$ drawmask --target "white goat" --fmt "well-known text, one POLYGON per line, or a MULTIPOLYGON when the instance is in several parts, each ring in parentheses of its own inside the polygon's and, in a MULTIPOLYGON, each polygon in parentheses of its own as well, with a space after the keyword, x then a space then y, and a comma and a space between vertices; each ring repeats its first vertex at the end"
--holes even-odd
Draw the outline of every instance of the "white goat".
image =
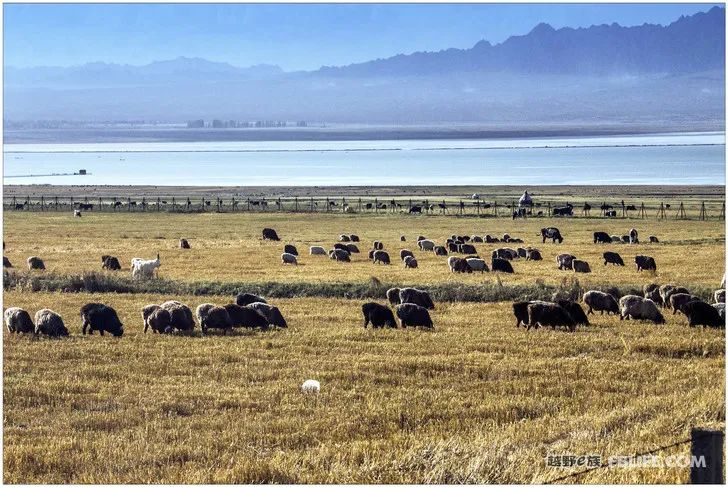
POLYGON ((160 257, 158 253, 156 260, 144 260, 140 258, 134 258, 131 260, 132 278, 153 278, 155 269, 157 269, 161 266, 160 257))

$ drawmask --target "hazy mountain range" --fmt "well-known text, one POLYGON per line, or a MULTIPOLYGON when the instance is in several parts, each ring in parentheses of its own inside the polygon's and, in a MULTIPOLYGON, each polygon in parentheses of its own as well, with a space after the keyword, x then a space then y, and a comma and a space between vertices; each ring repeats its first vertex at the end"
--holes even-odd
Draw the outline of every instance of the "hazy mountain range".
POLYGON ((725 9, 714 6, 710 11, 679 19, 667 26, 645 24, 627 28, 616 24, 556 30, 543 23, 524 36, 514 36, 495 46, 482 40, 469 49, 449 49, 437 52, 422 52, 307 72, 286 72, 274 65, 260 65, 242 68, 197 58, 181 58, 138 66, 97 62, 75 67, 5 68, 5 118, 12 120, 51 119, 84 120, 107 120, 138 119, 172 121, 215 118, 243 120, 302 120, 332 122, 406 123, 471 121, 532 123, 606 119, 653 122, 668 121, 688 124, 714 121, 723 125, 725 73, 725 9))

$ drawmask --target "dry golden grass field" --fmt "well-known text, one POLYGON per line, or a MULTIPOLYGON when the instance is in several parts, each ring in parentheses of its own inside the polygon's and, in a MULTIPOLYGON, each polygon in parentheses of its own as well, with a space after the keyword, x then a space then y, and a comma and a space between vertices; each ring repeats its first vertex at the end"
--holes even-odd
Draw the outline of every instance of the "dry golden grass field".
MULTIPOLYGON (((4 482, 13 483, 542 483, 581 469, 554 469, 545 464, 547 454, 630 455, 688 438, 692 426, 725 428, 725 330, 689 328, 683 315, 666 313, 666 326, 597 315, 575 333, 516 328, 509 302, 439 302, 432 313, 435 329, 364 330, 359 300, 340 298, 271 298, 287 318, 289 329, 188 336, 144 334, 140 310, 144 305, 176 298, 193 308, 202 302, 228 303, 233 297, 166 294, 32 292, 26 289, 5 289, 3 306, 20 306, 32 313, 45 306, 62 314, 72 336, 59 341, 4 333, 4 482), (95 300, 116 308, 126 328, 122 338, 81 335, 80 306, 95 300), (322 382, 321 394, 301 394, 300 384, 311 377, 322 382)), ((6 212, 4 218, 5 253, 22 275, 25 259, 34 254, 44 259, 48 274, 68 275, 100 270, 100 254, 118 255, 128 276, 130 258, 161 255, 163 280, 198 282, 362 283, 374 276, 383 282, 428 285, 447 283, 557 284, 574 273, 556 270, 555 255, 566 251, 590 262, 593 273, 578 276, 581 285, 639 286, 650 281, 716 289, 724 272, 725 239, 724 222, 576 219, 530 219, 525 221, 430 216, 247 214, 86 214, 78 220, 67 214, 6 212), (543 251, 543 262, 514 261, 515 274, 449 274, 445 258, 415 251, 419 233, 441 242, 452 234, 510 234, 543 251), (348 265, 308 255, 308 245, 332 246, 340 233, 358 233, 362 252, 348 265), (650 233, 660 237, 660 244, 594 245, 593 230, 623 235, 634 226, 644 242, 650 233), (365 256, 373 240, 381 240, 392 256, 392 266, 375 266, 365 256), (658 273, 637 273, 633 261, 637 252, 656 257, 658 273), (563 244, 541 243, 539 228, 556 224, 566 238, 563 244), (300 266, 282 266, 280 256, 284 242, 298 246, 300 266), (421 268, 404 270, 398 258, 399 248, 414 249, 421 268), (617 250, 628 265, 623 268, 602 266, 601 252, 617 250), (277 229, 282 242, 262 242, 259 231, 267 226, 277 229), (188 238, 193 249, 178 250, 178 238, 188 238)), ((684 468, 604 468, 567 481, 594 483, 686 483, 690 472, 684 468)), ((493 248, 510 244, 476 244, 479 255, 488 256, 493 248)), ((688 454, 688 444, 664 452, 688 454)))

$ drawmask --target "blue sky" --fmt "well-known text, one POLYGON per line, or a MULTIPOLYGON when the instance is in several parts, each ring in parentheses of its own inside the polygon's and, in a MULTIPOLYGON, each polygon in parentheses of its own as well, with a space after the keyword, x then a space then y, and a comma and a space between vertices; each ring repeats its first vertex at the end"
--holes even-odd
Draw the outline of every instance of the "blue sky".
POLYGON ((708 10, 713 4, 459 4, 428 5, 424 4, 271 4, 265 5, 197 4, 4 4, 4 64, 11 66, 67 66, 99 61, 138 65, 181 56, 198 57, 244 66, 261 63, 277 64, 286 70, 315 69, 323 65, 340 65, 421 50, 437 50, 451 47, 468 48, 483 38, 497 44, 512 35, 523 35, 540 22, 546 22, 557 28, 565 26, 576 27, 615 22, 627 26, 649 23, 669 24, 680 16, 708 10))

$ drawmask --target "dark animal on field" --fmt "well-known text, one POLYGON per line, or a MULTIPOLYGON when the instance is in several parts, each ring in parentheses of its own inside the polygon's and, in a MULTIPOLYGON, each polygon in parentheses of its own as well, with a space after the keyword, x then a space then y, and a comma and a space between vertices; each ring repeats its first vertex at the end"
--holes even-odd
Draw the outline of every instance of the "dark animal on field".
POLYGON ((458 250, 460 253, 467 254, 473 254, 477 252, 475 248, 472 244, 460 244, 458 250))
POLYGON ((384 247, 382 242, 378 241, 374 241, 373 244, 373 249, 376 250, 383 250, 384 247))
POLYGON ((34 319, 35 323, 35 335, 42 334, 52 337, 59 337, 68 336, 69 332, 64 323, 60 315, 49 309, 41 309, 36 312, 34 319))
POLYGON ((433 249, 435 255, 440 256, 446 256, 449 254, 448 253, 447 249, 443 246, 435 246, 433 249))
POLYGON ((26 310, 18 307, 10 307, 5 310, 4 315, 5 323, 9 333, 34 333, 35 327, 29 314, 26 310))
POLYGON ((3 267, 6 268, 11 268, 13 267, 11 263, 7 257, 5 256, 3 256, 3 267))
POLYGON ((352 243, 353 242, 359 242, 360 240, 359 236, 355 234, 350 234, 349 237, 352 243))
POLYGON ((448 242, 448 250, 451 252, 455 252, 455 253, 459 252, 459 244, 458 244, 454 242, 448 242))
POLYGON ((630 319, 651 321, 657 324, 664 324, 665 320, 654 302, 639 296, 633 295, 626 295, 619 299, 620 319, 630 319))
POLYGON ((636 268, 637 266, 637 271, 645 270, 649 270, 656 271, 656 264, 654 258, 647 256, 641 255, 637 255, 635 258, 636 268))
POLYGON ((27 259, 27 263, 29 270, 44 270, 46 269, 43 261, 38 257, 33 256, 35 257, 30 257, 27 259))
POLYGON ((344 251, 349 252, 348 247, 346 244, 342 243, 335 243, 333 247, 335 249, 339 249, 344 251))
POLYGON ((528 248, 526 254, 526 260, 530 260, 537 261, 543 260, 540 252, 538 249, 534 249, 528 248))
POLYGON ((247 306, 242 306, 232 303, 224 305, 224 307, 228 313, 234 327, 255 328, 268 329, 268 321, 261 313, 247 306))
POLYGON ((269 325, 275 326, 281 328, 288 328, 287 323, 278 307, 266 303, 256 302, 248 305, 247 308, 253 309, 264 317, 267 321, 269 325))
POLYGON ((413 288, 401 288, 399 292, 399 299, 401 303, 413 303, 428 309, 435 309, 435 306, 428 292, 413 288))
POLYGON ((609 263, 620 266, 624 266, 625 265, 623 260, 619 254, 615 252, 608 252, 603 252, 604 264, 605 266, 609 263))
POLYGON ((371 322, 373 328, 384 328, 382 327, 398 328, 393 313, 389 307, 373 302, 369 302, 362 305, 362 312, 364 316, 364 328, 367 328, 368 324, 371 322))
POLYGON ((102 269, 110 270, 114 271, 121 270, 121 266, 119 261, 116 257, 108 255, 104 255, 101 257, 102 263, 102 269))
POLYGON ((254 303, 258 302, 263 303, 267 303, 266 299, 260 296, 250 293, 241 293, 237 294, 234 302, 240 306, 245 306, 254 303))
POLYGON ((493 258, 499 258, 507 260, 512 260, 518 258, 518 253, 516 250, 508 248, 500 248, 492 251, 491 256, 493 258))
POLYGON ((290 244, 286 244, 284 247, 284 253, 293 254, 291 255, 298 256, 299 254, 296 247, 295 246, 290 244))
POLYGON ((638 238, 638 233, 636 229, 632 228, 629 233, 629 243, 634 244, 635 244, 639 243, 638 238))
POLYGON ((390 264, 390 259, 389 255, 386 251, 382 250, 376 250, 373 255, 373 260, 374 264, 379 263, 387 265, 390 264))
POLYGON ((660 285, 652 283, 650 284, 645 284, 643 287, 643 297, 650 299, 654 302, 659 305, 664 305, 662 298, 660 294, 660 285))
POLYGON ((346 249, 350 254, 353 253, 360 253, 360 251, 358 247, 354 244, 352 243, 350 243, 346 245, 346 249))
POLYGON ((701 325, 703 326, 719 328, 725 328, 725 319, 721 317, 718 309, 702 301, 691 301, 682 306, 681 311, 687 316, 689 324, 692 327, 701 325))
POLYGON ((649 242, 652 243, 659 243, 659 241, 657 237, 653 235, 650 235, 649 238, 649 242))
POLYGON ((412 214, 416 213, 421 214, 422 212, 422 207, 420 206, 414 206, 409 209, 409 213, 412 214))
POLYGON ((558 300, 557 304, 566 310, 573 320, 577 325, 582 325, 589 326, 590 324, 586 315, 583 309, 577 302, 570 300, 558 300))
POLYGON ((616 217, 617 215, 617 214, 616 210, 608 210, 610 211, 605 211, 605 217, 616 217))
POLYGON ((521 258, 526 258, 527 254, 527 250, 524 248, 519 247, 519 248, 516 249, 518 254, 518 257, 521 258))
POLYGON ((594 311, 600 311, 600 314, 604 314, 604 312, 618 314, 619 312, 619 306, 617 300, 610 294, 594 290, 586 292, 583 296, 583 301, 588 307, 587 314, 593 314, 594 311))
POLYGON ((386 296, 389 302, 394 305, 399 304, 401 303, 399 295, 400 289, 398 288, 391 288, 386 291, 386 296))
POLYGON ((572 263, 573 270, 577 273, 590 273, 591 271, 589 264, 585 261, 574 259, 572 263))
POLYGON ((403 262, 405 258, 405 257, 409 256, 414 257, 414 255, 412 251, 405 249, 401 249, 400 252, 400 257, 403 262))
POLYGON ((433 250, 435 246, 435 242, 429 239, 422 239, 417 242, 419 249, 423 251, 431 251, 433 250))
POLYGON ((606 232, 598 231, 593 233, 594 239, 594 243, 611 243, 612 241, 611 237, 606 232))
POLYGON ((636 206, 634 205, 627 205, 625 209, 627 211, 636 211, 636 206))
POLYGON ((262 232, 263 240, 281 241, 280 240, 280 239, 277 234, 277 233, 274 229, 270 228, 264 228, 262 232))
POLYGON ((397 316, 400 320, 402 327, 405 328, 408 326, 422 326, 428 328, 433 328, 433 323, 427 309, 416 304, 410 303, 404 303, 396 306, 396 312, 397 316))
POLYGON ((622 243, 630 243, 630 239, 629 235, 624 235, 621 237, 622 243))
POLYGON ((589 204, 585 202, 583 206, 582 211, 585 216, 589 216, 592 206, 589 204))
POLYGON ((415 257, 413 256, 406 256, 404 260, 404 264, 405 268, 418 268, 418 263, 415 257))
POLYGON ((483 243, 483 238, 479 236, 475 235, 471 237, 471 241, 475 243, 483 243))
POLYGON ((177 301, 168 301, 161 304, 160 307, 167 310, 170 315, 170 325, 171 327, 181 331, 192 331, 195 325, 192 313, 189 307, 177 301))
POLYGON ((514 273, 513 267, 509 261, 501 258, 492 258, 491 269, 494 272, 514 273))
POLYGON ((573 270, 573 261, 577 259, 574 255, 568 254, 559 254, 556 258, 557 265, 560 270, 573 270))
POLYGON ((171 316, 169 312, 158 305, 147 305, 142 310, 142 315, 144 322, 144 332, 145 334, 150 326, 154 333, 170 333, 174 330, 171 325, 171 316))
POLYGON ((203 334, 206 334, 208 329, 212 328, 224 330, 225 334, 232 329, 233 325, 227 310, 223 307, 208 303, 197 306, 196 313, 203 334))
POLYGON ((403 242, 407 241, 406 240, 406 237, 403 235, 400 236, 400 241, 403 242))
POLYGON ((568 206, 560 207, 554 207, 552 210, 552 216, 572 216, 573 214, 573 206, 569 204, 566 205, 568 206))
POLYGON ((547 239, 551 239, 553 244, 558 240, 559 244, 563 242, 563 238, 560 233, 559 228, 554 227, 541 228, 542 241, 544 244, 547 239))
POLYGON ((472 258, 465 258, 467 264, 472 270, 472 271, 489 272, 488 267, 484 260, 476 257, 472 258))
POLYGON ((190 249, 190 245, 186 239, 180 239, 179 242, 179 248, 182 249, 190 249))
POLYGON ((519 238, 512 238, 508 241, 511 243, 523 243, 523 239, 519 238))
POLYGON ((339 241, 342 242, 348 242, 350 241, 350 237, 347 235, 342 234, 341 236, 340 234, 339 241))
POLYGON ((340 249, 334 249, 329 252, 330 259, 342 262, 351 262, 350 254, 348 251, 340 249))
POLYGON ((369 260, 373 260, 374 256, 374 252, 377 252, 374 250, 370 250, 368 253, 368 258, 369 260))
POLYGON ((529 303, 528 308, 529 322, 527 326, 527 330, 536 327, 551 326, 553 330, 558 326, 563 326, 573 332, 576 328, 576 324, 570 314, 563 308, 557 304, 553 303, 529 303))
POLYGON ((119 319, 117 313, 113 308, 100 303, 88 303, 81 308, 80 313, 82 320, 82 332, 85 336, 87 328, 90 336, 96 330, 103 336, 105 332, 110 332, 113 336, 120 337, 124 334, 123 325, 119 319))
POLYGON ((689 290, 683 287, 674 286, 667 284, 660 287, 659 291, 663 302, 664 307, 670 309, 671 305, 670 297, 674 294, 682 293, 683 294, 690 294, 689 290))
POLYGON ((517 321, 516 325, 517 329, 521 324, 528 325, 528 305, 532 302, 526 301, 518 302, 512 304, 513 309, 513 313, 517 321))
POLYGON ((673 311, 673 315, 680 311, 682 306, 688 302, 701 299, 695 296, 685 293, 672 293, 669 298, 670 307, 673 311))
POLYGON ((93 204, 79 203, 78 202, 78 206, 79 210, 85 211, 89 211, 92 210, 94 205, 93 204))
POLYGON ((498 242, 498 239, 493 237, 490 235, 485 235, 485 242, 488 243, 493 243, 498 242))

